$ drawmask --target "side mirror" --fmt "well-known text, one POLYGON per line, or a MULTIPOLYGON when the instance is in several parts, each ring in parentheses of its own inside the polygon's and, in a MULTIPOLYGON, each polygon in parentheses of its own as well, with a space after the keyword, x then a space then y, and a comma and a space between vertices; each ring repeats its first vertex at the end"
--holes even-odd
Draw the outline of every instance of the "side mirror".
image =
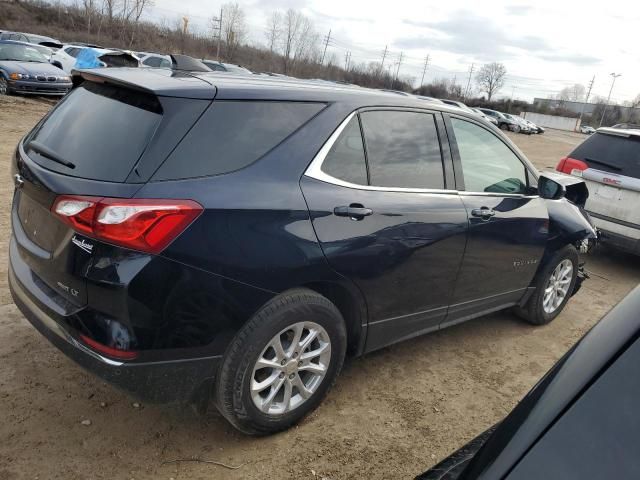
POLYGON ((556 200, 563 198, 566 194, 566 187, 560 183, 549 177, 543 174, 538 178, 538 192, 541 198, 547 199, 556 200))

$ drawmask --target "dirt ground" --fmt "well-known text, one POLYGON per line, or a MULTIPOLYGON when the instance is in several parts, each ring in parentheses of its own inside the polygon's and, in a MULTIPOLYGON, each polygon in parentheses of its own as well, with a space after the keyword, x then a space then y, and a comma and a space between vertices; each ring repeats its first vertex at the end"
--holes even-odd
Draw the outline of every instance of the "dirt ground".
MULTIPOLYGON (((6 282, 6 270, 12 189, 9 167, 16 143, 52 105, 45 100, 0 99, 0 206, 0 270, 0 479, 280 479, 295 478, 366 479, 412 478, 506 415, 547 369, 640 280, 640 259, 606 250, 587 260, 592 277, 559 317, 548 326, 533 328, 504 312, 399 344, 348 362, 334 389, 320 408, 295 429, 267 438, 248 438, 236 432, 215 413, 200 418, 189 410, 142 405, 87 373, 62 355, 28 324, 11 301, 6 282), (204 463, 164 463, 194 457, 241 467, 235 470, 204 463)), ((511 135, 514 140, 539 168, 552 167, 582 139, 580 135, 550 131, 538 136, 511 135)))

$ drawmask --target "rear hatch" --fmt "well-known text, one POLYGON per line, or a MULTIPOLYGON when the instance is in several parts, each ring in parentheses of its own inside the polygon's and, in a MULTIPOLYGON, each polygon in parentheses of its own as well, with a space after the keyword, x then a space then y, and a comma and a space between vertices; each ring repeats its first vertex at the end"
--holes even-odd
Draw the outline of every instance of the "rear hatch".
POLYGON ((586 204, 586 209, 594 218, 594 222, 600 227, 628 237, 640 238, 640 184, 640 131, 604 128, 588 138, 558 165, 558 170, 582 176, 589 190, 589 197, 586 204))
POLYGON ((84 273, 92 259, 94 240, 75 232, 52 212, 55 199, 60 195, 131 198, 149 178, 210 103, 210 99, 192 99, 157 96, 152 92, 133 89, 129 86, 106 81, 95 82, 85 81, 56 106, 25 138, 17 149, 13 172, 16 185, 12 213, 14 237, 13 246, 23 263, 22 268, 13 267, 23 284, 35 285, 39 291, 32 294, 53 302, 67 314, 84 306, 88 300, 84 273))

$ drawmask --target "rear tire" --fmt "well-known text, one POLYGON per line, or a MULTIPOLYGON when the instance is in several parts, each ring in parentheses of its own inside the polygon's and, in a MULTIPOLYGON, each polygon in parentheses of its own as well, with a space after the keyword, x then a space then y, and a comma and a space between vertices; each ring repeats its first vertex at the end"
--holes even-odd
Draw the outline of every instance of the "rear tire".
POLYGON ((553 254, 536 276, 533 283, 535 291, 525 306, 516 308, 516 313, 531 325, 543 325, 549 323, 559 315, 574 291, 579 265, 579 260, 576 248, 572 245, 568 245, 553 254))
POLYGON ((306 289, 294 289, 277 296, 258 311, 237 334, 229 346, 222 362, 216 382, 215 402, 222 415, 238 430, 251 435, 263 435, 285 430, 299 421, 318 406, 334 382, 343 365, 347 342, 346 327, 341 313, 331 301, 316 292, 306 289))
POLYGON ((509 130, 509 128, 508 124, 504 123, 500 123, 502 124, 499 124, 499 128, 502 130, 509 130))

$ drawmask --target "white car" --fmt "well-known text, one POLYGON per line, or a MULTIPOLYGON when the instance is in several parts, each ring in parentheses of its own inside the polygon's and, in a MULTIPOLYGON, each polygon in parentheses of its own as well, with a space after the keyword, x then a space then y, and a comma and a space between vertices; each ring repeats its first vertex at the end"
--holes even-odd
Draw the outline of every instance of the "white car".
POLYGON ((581 133, 590 135, 596 132, 596 131, 593 127, 589 126, 582 126, 581 125, 580 130, 581 133))
POLYGON ((52 64, 70 74, 73 69, 77 67, 78 57, 84 49, 92 49, 95 53, 103 66, 140 66, 140 61, 133 53, 112 49, 107 49, 93 45, 73 44, 63 46, 52 54, 50 61, 52 64))
POLYGON ((600 242, 640 256, 640 180, 640 129, 599 128, 579 145, 567 157, 562 158, 556 168, 560 172, 580 177, 585 181, 588 192, 585 207, 595 225, 601 232, 600 242))
POLYGON ((71 71, 75 65, 76 61, 76 58, 82 49, 86 47, 86 45, 68 44, 60 48, 51 55, 50 62, 67 73, 71 73, 71 71))

